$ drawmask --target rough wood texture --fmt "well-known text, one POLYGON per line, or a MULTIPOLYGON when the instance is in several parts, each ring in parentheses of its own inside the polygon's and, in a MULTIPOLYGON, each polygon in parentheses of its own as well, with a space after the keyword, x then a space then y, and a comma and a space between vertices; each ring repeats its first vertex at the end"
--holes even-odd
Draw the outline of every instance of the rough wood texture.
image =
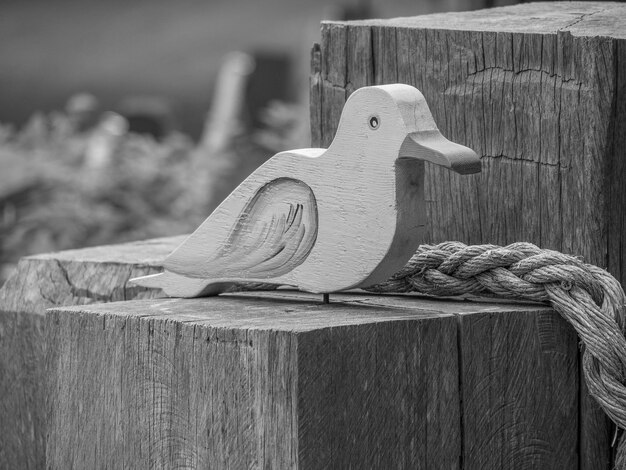
POLYGON ((579 457, 576 451, 578 440, 578 419, 567 420, 567 428, 561 428, 563 421, 555 416, 571 417, 578 416, 578 400, 573 400, 570 392, 579 388, 576 340, 572 330, 563 327, 561 318, 553 314, 520 315, 516 313, 489 312, 462 316, 459 330, 461 349, 464 430, 463 465, 464 470, 499 469, 578 469, 579 457), (549 396, 555 386, 571 391, 549 396))
POLYGON ((157 272, 164 256, 181 242, 181 236, 113 246, 106 246, 27 257, 21 260, 16 271, 0 290, 0 469, 45 469, 45 440, 46 424, 44 406, 45 395, 44 372, 44 318, 46 308, 62 305, 71 305, 113 301, 154 296, 158 292, 125 285, 130 277, 157 272))
POLYGON ((424 161, 428 161, 463 174, 480 172, 480 162, 473 150, 446 140, 438 130, 423 95, 413 87, 401 83, 376 87, 364 87, 353 93, 343 109, 338 130, 328 149, 304 149, 287 151, 276 154, 238 186, 189 238, 164 261, 165 272, 133 281, 145 286, 159 287, 172 297, 192 297, 214 295, 228 290, 230 285, 251 282, 287 285, 309 292, 326 293, 370 286, 384 281, 403 268, 417 249, 422 238, 424 161))
POLYGON ((338 124, 339 112, 348 95, 358 86, 401 81, 415 86, 424 93, 442 133, 474 149, 482 156, 483 173, 463 179, 428 165, 427 189, 429 204, 428 240, 458 239, 468 243, 487 242, 504 244, 525 239, 546 247, 584 255, 589 262, 613 266, 613 273, 620 277, 624 254, 618 251, 622 239, 609 239, 610 227, 624 221, 622 198, 615 202, 617 187, 611 193, 609 181, 622 181, 624 147, 617 145, 624 140, 624 103, 618 99, 624 93, 626 66, 619 59, 626 36, 626 6, 615 3, 579 2, 528 4, 475 12, 441 14, 402 19, 323 24, 319 70, 314 70, 312 110, 323 118, 314 120, 314 144, 328 145, 338 124))
MULTIPOLYGON (((543 247, 583 256, 586 261, 606 268, 623 283, 626 279, 626 193, 623 188, 626 173, 626 5, 606 2, 560 2, 529 4, 471 12, 429 15, 421 17, 323 24, 321 47, 313 50, 311 90, 312 133, 315 146, 328 144, 338 123, 338 112, 347 96, 358 86, 398 82, 411 84, 422 91, 442 132, 451 139, 473 148, 482 158, 482 174, 462 178, 427 164, 425 188, 427 207, 425 243, 458 240, 471 244, 480 243, 506 244, 525 240, 543 247)), ((611 428, 597 406, 583 392, 581 404, 581 469, 609 469, 611 428)))
POLYGON ((556 469, 576 468, 578 407, 577 342, 573 330, 549 308, 528 305, 442 301, 406 296, 332 295, 330 304, 324 305, 318 296, 279 291, 271 294, 240 294, 201 299, 161 299, 54 309, 47 316, 49 415, 47 450, 49 468, 416 468, 421 469, 514 468, 556 469))

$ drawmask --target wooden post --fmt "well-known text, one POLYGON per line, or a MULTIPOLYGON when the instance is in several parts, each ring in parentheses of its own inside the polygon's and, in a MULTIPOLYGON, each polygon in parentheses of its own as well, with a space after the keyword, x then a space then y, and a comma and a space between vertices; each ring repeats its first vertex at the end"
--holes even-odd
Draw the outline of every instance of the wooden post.
POLYGON ((45 309, 56 306, 94 303, 155 296, 159 292, 125 285, 129 278, 157 272, 162 259, 182 241, 182 236, 114 246, 107 246, 32 256, 20 260, 16 271, 0 289, 0 468, 45 469, 45 445, 46 423, 44 405, 46 397, 44 378, 45 341, 44 332, 45 309))
MULTIPOLYGON (((470 12, 441 14, 399 19, 323 23, 321 46, 313 50, 311 90, 311 119, 314 144, 325 146, 334 133, 344 101, 356 88, 367 85, 403 82, 417 87, 425 96, 443 135, 475 150, 482 158, 482 171, 479 175, 459 177, 426 164, 427 233, 425 242, 437 243, 448 240, 504 245, 523 240, 540 246, 582 256, 586 261, 606 268, 624 284, 626 280, 626 193, 623 189, 626 166, 626 5, 606 2, 545 2, 470 12)), ((610 469, 612 427, 585 391, 581 398, 580 436, 581 469, 610 469)))
POLYGON ((320 49, 314 51, 311 104, 313 144, 327 146, 334 135, 344 100, 357 88, 373 84, 406 83, 421 89, 444 136, 468 146, 482 156, 483 173, 461 178, 429 165, 426 188, 430 202, 428 241, 460 240, 469 243, 505 244, 523 240, 545 247, 583 255, 588 262, 608 267, 618 279, 626 276, 626 250, 619 250, 624 241, 625 201, 621 185, 626 169, 626 132, 626 65, 622 59, 626 51, 626 4, 595 2, 540 2, 480 11, 427 15, 409 18, 347 22, 324 22, 320 49))
POLYGON ((280 291, 275 293, 226 295, 201 299, 159 299, 52 309, 46 320, 48 387, 47 467, 51 469, 74 468, 376 468, 466 469, 527 468, 577 468, 578 379, 577 342, 574 331, 550 308, 528 305, 435 300, 408 296, 334 295, 331 304, 323 304, 319 296, 280 291))

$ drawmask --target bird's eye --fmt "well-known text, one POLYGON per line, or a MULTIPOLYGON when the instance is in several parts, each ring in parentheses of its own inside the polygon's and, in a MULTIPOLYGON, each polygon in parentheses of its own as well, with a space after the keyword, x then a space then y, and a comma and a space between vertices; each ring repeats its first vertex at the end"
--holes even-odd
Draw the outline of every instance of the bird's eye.
POLYGON ((380 120, 378 116, 374 115, 375 116, 370 116, 368 120, 368 124, 371 129, 375 130, 379 127, 380 123, 380 120))

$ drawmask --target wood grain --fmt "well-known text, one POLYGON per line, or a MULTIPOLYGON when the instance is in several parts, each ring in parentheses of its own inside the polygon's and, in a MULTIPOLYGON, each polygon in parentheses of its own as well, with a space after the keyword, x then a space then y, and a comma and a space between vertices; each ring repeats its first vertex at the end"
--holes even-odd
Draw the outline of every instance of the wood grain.
POLYGON ((463 469, 578 469, 579 457, 576 450, 578 439, 578 391, 579 387, 576 333, 552 312, 513 313, 509 312, 461 314, 459 326, 462 372, 461 378, 464 438, 463 443, 463 469))
MULTIPOLYGON (((480 172, 480 160, 472 150, 447 140, 439 131, 423 95, 415 87, 399 84, 361 88, 361 82, 351 82, 351 86, 358 86, 343 108, 338 129, 328 149, 314 148, 287 151, 276 154, 237 187, 186 241, 165 259, 163 273, 131 280, 140 285, 160 288, 171 297, 193 297, 215 295, 229 290, 230 286, 245 283, 262 283, 291 286, 307 292, 326 293, 370 286, 385 281, 405 266, 423 239, 421 217, 424 209, 424 162, 430 162, 462 174, 480 172)), ((352 44, 371 43, 371 37, 354 33, 347 36, 352 44)), ((353 66, 369 58, 357 56, 353 66)))
POLYGON ((577 378, 571 371, 577 367, 576 336, 563 320, 547 307, 514 304, 445 301, 411 296, 331 295, 331 304, 323 304, 318 296, 287 291, 226 295, 205 299, 159 299, 53 309, 47 315, 49 389, 48 468, 336 468, 373 468, 466 469, 470 460, 505 464, 479 468, 520 468, 520 462, 532 461, 538 469, 574 468, 578 460, 575 444, 577 428, 577 378))
MULTIPOLYGON (((503 245, 518 241, 528 241, 543 247, 583 256, 586 261, 606 268, 622 282, 626 281, 626 201, 622 185, 626 174, 626 60, 625 55, 626 5, 606 2, 543 2, 480 11, 429 15, 419 17, 323 24, 319 78, 319 103, 311 103, 327 121, 311 135, 319 135, 320 145, 327 145, 338 123, 333 111, 344 102, 350 90, 346 76, 355 81, 373 79, 375 84, 404 82, 422 90, 444 135, 475 150, 482 158, 482 174, 462 178, 426 163, 425 187, 426 209, 425 243, 459 240, 469 244, 488 243, 503 245), (362 64, 353 68, 352 56, 371 57, 367 71, 362 64), (348 38, 372 36, 371 44, 348 38)), ((611 426, 584 390, 581 396, 580 445, 581 469, 610 469, 611 426)))
POLYGON ((181 242, 181 236, 120 245, 99 247, 32 256, 20 260, 16 271, 0 289, 0 468, 45 469, 45 443, 46 423, 44 405, 45 400, 44 365, 45 356, 44 317, 46 308, 62 305, 85 304, 156 296, 159 292, 126 285, 128 278, 157 271, 162 258, 181 242))

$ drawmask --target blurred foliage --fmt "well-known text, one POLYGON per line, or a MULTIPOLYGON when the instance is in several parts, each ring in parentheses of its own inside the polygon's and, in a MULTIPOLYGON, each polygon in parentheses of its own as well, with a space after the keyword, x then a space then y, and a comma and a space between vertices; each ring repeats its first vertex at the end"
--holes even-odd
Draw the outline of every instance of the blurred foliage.
POLYGON ((208 209, 220 202, 209 201, 216 180, 225 187, 223 197, 253 170, 276 151, 305 146, 308 136, 302 108, 273 102, 263 117, 264 129, 238 133, 227 148, 218 155, 212 155, 181 133, 172 133, 159 141, 150 136, 126 132, 125 119, 113 113, 104 113, 85 131, 84 115, 57 112, 46 115, 37 112, 19 132, 7 125, 0 125, 0 285, 20 257, 30 254, 188 233, 195 229, 208 214, 208 209), (229 176, 214 170, 221 165, 231 169, 229 176), (201 174, 204 168, 215 175, 201 174))
POLYGON ((308 120, 302 117, 309 111, 300 104, 296 103, 286 103, 278 100, 274 100, 269 102, 266 108, 262 110, 259 118, 263 127, 255 132, 253 136, 253 141, 257 144, 271 152, 276 153, 285 150, 306 147, 310 146, 310 132, 308 120))
POLYGON ((190 232, 203 216, 194 212, 193 204, 187 204, 193 143, 182 134, 172 134, 159 142, 147 135, 107 133, 106 126, 99 125, 87 132, 77 132, 69 116, 59 113, 48 115, 36 114, 19 133, 6 126, 0 127, 0 261, 5 267, 5 273, 0 272, 0 281, 5 277, 7 268, 22 255, 190 232), (93 162, 93 155, 104 155, 105 159, 93 162))

